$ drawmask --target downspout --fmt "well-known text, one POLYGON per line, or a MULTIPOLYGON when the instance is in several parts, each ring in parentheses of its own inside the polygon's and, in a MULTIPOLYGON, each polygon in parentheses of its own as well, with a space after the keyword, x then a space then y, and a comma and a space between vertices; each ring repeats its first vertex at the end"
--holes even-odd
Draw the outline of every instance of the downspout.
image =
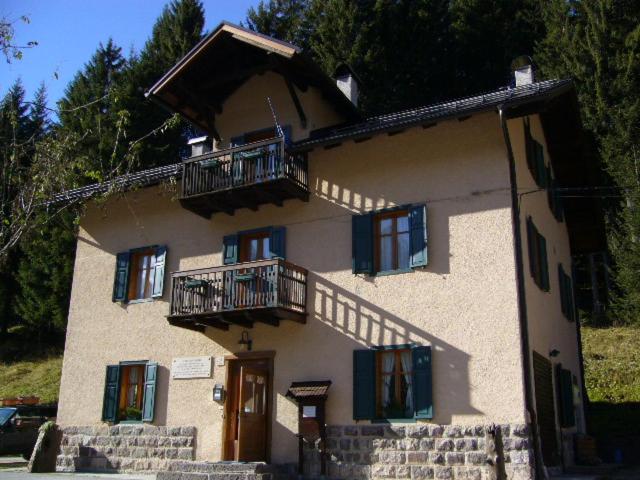
POLYGON ((524 276, 522 239, 520 225, 520 209, 517 184, 515 159, 505 117, 504 106, 500 104, 498 111, 501 126, 507 150, 509 165, 510 186, 512 206, 512 226, 515 245, 515 256, 519 319, 521 335, 521 353, 523 361, 524 384, 525 390, 525 407, 528 414, 531 426, 534 456, 534 463, 535 479, 544 479, 542 472, 544 463, 541 457, 539 441, 539 435, 534 406, 534 395, 532 387, 530 349, 524 276))

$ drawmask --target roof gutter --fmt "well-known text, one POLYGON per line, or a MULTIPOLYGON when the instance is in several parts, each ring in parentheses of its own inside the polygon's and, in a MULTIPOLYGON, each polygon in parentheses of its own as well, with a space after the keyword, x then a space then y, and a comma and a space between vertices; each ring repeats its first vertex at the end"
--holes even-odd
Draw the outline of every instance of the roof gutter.
POLYGON ((520 224, 520 207, 517 187, 516 166, 509 132, 508 130, 504 104, 500 104, 497 109, 508 155, 511 198, 512 204, 512 225, 515 247, 516 276, 520 330, 521 352, 523 367, 525 394, 525 407, 529 417, 533 439, 534 461, 533 466, 536 480, 544 478, 542 472, 543 462, 541 453, 536 415, 534 404, 534 395, 532 383, 528 321, 524 275, 523 246, 520 224))

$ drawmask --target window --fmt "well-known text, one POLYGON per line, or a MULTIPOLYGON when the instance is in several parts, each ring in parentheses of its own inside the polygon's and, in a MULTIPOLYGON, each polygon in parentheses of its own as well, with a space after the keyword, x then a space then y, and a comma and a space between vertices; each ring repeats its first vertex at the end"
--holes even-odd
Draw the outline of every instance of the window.
POLYGON ((427 266, 427 240, 426 205, 414 205, 399 208, 368 213, 352 217, 352 239, 353 273, 361 273, 370 274, 406 271, 411 268, 427 266))
POLYGON ((285 258, 286 236, 286 227, 274 226, 263 229, 239 232, 235 234, 225 236, 223 239, 223 263, 228 264, 274 258, 285 258))
POLYGON ((573 389, 573 383, 571 371, 563 368, 561 364, 557 364, 555 367, 556 371, 556 400, 559 407, 560 426, 563 428, 575 427, 575 413, 573 389))
POLYGON ((539 233, 530 216, 527 219, 527 229, 528 249, 530 268, 530 272, 536 284, 544 291, 549 291, 549 280, 546 241, 544 237, 539 233))
POLYGON ((380 418, 412 418, 414 413, 413 408, 412 375, 412 365, 411 350, 407 349, 380 351, 376 352, 376 367, 377 372, 376 385, 376 415, 380 418))
POLYGON ((561 305, 561 310, 566 319, 570 321, 575 321, 575 307, 573 295, 573 289, 571 277, 567 274, 566 274, 562 265, 558 263, 558 275, 561 305))
POLYGON ((401 345, 402 346, 374 347, 370 349, 354 351, 354 403, 353 407, 354 419, 384 420, 426 418, 433 418, 432 391, 431 348, 427 346, 401 345))
POLYGON ((144 362, 122 362, 118 365, 107 365, 102 419, 109 422, 134 421, 153 421, 154 413, 156 384, 158 365, 154 363, 144 362))
POLYGON ((125 252, 118 253, 116 259, 116 268, 112 298, 113 302, 125 302, 162 297, 166 254, 167 249, 163 245, 132 250, 125 252))
POLYGON ((401 210, 390 212, 377 214, 375 217, 375 261, 376 271, 381 272, 397 270, 408 269, 410 261, 409 240, 409 219, 407 210, 401 210))

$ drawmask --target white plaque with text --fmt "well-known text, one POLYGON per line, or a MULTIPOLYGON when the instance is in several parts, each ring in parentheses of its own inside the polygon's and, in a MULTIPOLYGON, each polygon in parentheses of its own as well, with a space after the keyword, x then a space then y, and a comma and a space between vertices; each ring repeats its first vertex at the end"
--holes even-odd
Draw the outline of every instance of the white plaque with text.
POLYGON ((173 359, 171 368, 172 378, 177 379, 210 378, 211 377, 212 363, 212 357, 208 356, 201 356, 199 357, 181 357, 173 359))

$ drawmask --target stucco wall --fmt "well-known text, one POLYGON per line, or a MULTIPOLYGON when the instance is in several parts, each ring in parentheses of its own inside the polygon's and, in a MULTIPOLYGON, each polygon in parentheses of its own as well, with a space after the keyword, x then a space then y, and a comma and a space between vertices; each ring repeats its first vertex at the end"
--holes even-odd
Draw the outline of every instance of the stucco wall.
POLYGON ((103 207, 90 206, 80 226, 58 418, 62 425, 92 425, 100 422, 106 365, 125 360, 147 359, 160 362, 155 425, 193 425, 197 427, 196 458, 214 460, 221 458, 222 408, 212 400, 213 383, 224 383, 225 368, 215 366, 212 380, 171 380, 169 369, 173 357, 201 355, 221 356, 239 350, 240 326, 225 332, 208 328, 205 335, 167 324, 169 277, 165 281, 165 297, 158 301, 126 305, 112 303, 111 296, 116 252, 152 244, 168 245, 167 270, 172 271, 221 265, 222 236, 236 231, 272 225, 287 226, 287 259, 309 270, 308 321, 305 325, 283 322, 279 328, 258 324, 250 331, 254 351, 275 350, 272 462, 296 461, 297 409, 284 395, 291 381, 332 379, 327 406, 328 424, 352 424, 352 350, 369 345, 419 343, 433 346, 434 424, 525 423, 507 158, 497 116, 485 113, 462 122, 444 122, 430 129, 417 128, 392 136, 381 135, 362 143, 347 142, 339 148, 315 150, 309 157, 311 201, 286 201, 283 207, 263 206, 257 212, 239 209, 233 217, 218 213, 210 222, 186 211, 159 187, 144 189, 110 201, 103 207), (351 274, 351 215, 369 210, 413 202, 427 202, 429 241, 429 267, 410 273, 372 278, 351 274))
POLYGON ((276 73, 270 71, 260 75, 255 75, 240 86, 236 92, 227 99, 223 105, 222 114, 218 115, 216 121, 216 126, 221 137, 221 144, 227 148, 230 139, 241 134, 274 126, 273 116, 267 100, 269 97, 281 126, 290 125, 292 130, 292 139, 296 141, 308 137, 310 131, 316 129, 340 123, 344 120, 322 96, 321 92, 316 87, 309 87, 304 92, 294 86, 295 91, 299 99, 307 120, 306 128, 302 126, 292 98, 286 86, 284 77, 276 73))
MULTIPOLYGON (((558 222, 549 207, 546 190, 539 191, 534 179, 528 168, 526 160, 524 126, 523 119, 514 119, 508 123, 516 164, 518 190, 520 194, 521 216, 521 231, 523 242, 523 259, 530 342, 530 348, 548 359, 554 364, 561 363, 564 368, 568 369, 580 380, 577 328, 576 322, 570 322, 562 315, 558 274, 558 263, 562 264, 566 273, 571 274, 571 255, 566 221, 558 222), (545 292, 536 285, 530 273, 529 266, 526 220, 530 215, 536 227, 546 240, 549 272, 549 291, 545 292), (559 350, 558 357, 551 358, 548 353, 553 350, 559 350)), ((546 162, 550 162, 546 142, 539 116, 529 116, 532 137, 543 145, 546 162)), ((576 427, 583 429, 584 422, 583 411, 579 410, 576 427)))

